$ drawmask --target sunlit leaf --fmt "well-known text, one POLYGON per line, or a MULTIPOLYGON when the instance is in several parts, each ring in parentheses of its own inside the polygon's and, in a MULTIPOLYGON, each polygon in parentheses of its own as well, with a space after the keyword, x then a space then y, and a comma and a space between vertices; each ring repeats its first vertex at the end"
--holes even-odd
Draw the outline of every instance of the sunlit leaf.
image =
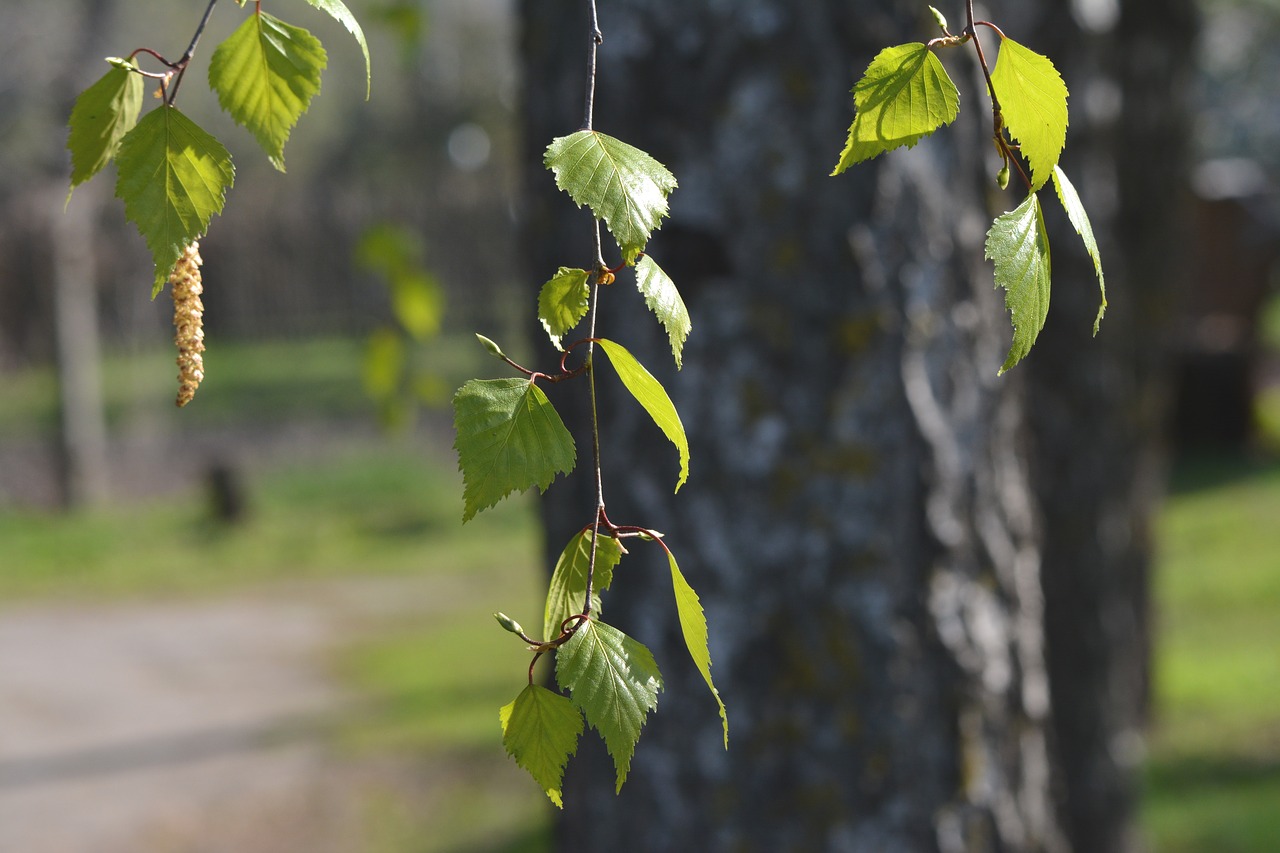
POLYGON ((712 680, 710 669, 711 663, 706 619, 698 596, 684 577, 673 554, 667 551, 679 621, 686 646, 698 670, 702 675, 718 704, 724 735, 724 745, 728 749, 728 733, 727 712, 719 693, 712 680))
POLYGON ((1032 168, 1032 189, 1037 190, 1048 180, 1064 146, 1068 124, 1067 89, 1057 70, 1049 59, 1008 38, 1001 40, 997 62, 991 77, 1006 126, 1032 168))
POLYGON ((204 234, 213 215, 222 211, 226 191, 234 181, 234 168, 229 154, 221 144, 174 107, 162 106, 150 112, 121 139, 117 154, 117 179, 115 195, 123 201, 127 218, 135 223, 152 253, 155 263, 153 296, 159 292, 185 247, 204 234))
POLYGON ((624 347, 610 340, 600 339, 596 342, 605 353, 624 385, 678 450, 680 470, 675 490, 678 491, 687 479, 689 464, 689 447, 685 431, 676 409, 663 387, 624 347))
POLYGON ((96 82, 79 95, 70 114, 67 147, 70 153, 72 166, 70 182, 71 190, 92 178, 114 157, 122 137, 136 125, 142 102, 144 85, 142 75, 127 69, 136 67, 136 62, 129 61, 124 67, 115 64, 96 82))
POLYGON ((209 81, 224 110, 255 136, 276 168, 284 172, 283 148, 294 126, 320 88, 321 74, 328 60, 320 41, 305 30, 285 23, 264 12, 259 11, 248 16, 242 25, 215 50, 210 60, 209 81))
POLYGON ((676 179, 663 165, 643 151, 604 134, 591 130, 582 130, 568 136, 555 139, 546 149, 544 163, 553 173, 558 187, 568 193, 579 206, 587 205, 598 219, 603 219, 621 250, 625 263, 632 264, 668 211, 667 196, 677 185, 676 179))
POLYGON ((360 24, 345 5, 339 0, 306 0, 314 7, 327 13, 345 27, 358 43, 361 49, 366 65, 366 100, 371 95, 371 61, 368 46, 360 24))
POLYGON ((687 309, 674 283, 649 255, 645 255, 636 263, 635 270, 637 285, 647 304, 667 332, 677 368, 682 367, 682 351, 684 343, 691 331, 691 320, 687 309))
POLYGON ((957 118, 959 107, 959 93, 936 56, 923 43, 912 43, 884 49, 875 57, 853 90, 856 113, 843 151, 831 175, 837 175, 856 163, 870 159, 886 151, 903 146, 913 147, 920 139, 957 118))
POLYGON ((996 285, 1006 290, 1006 306, 1011 313, 1014 332, 1012 346, 999 373, 1009 369, 1029 353, 1044 324, 1049 309, 1051 266, 1048 240, 1038 196, 1031 192, 1018 207, 999 216, 988 233, 986 244, 986 257, 994 261, 996 285))
POLYGON ((1074 187, 1060 167, 1054 166, 1053 176, 1057 195, 1067 214, 1075 230, 1081 237, 1094 266, 1100 289, 1101 300, 1092 331, 1097 334, 1107 306, 1105 283, 1100 254, 1091 224, 1086 211, 1074 187))
POLYGON ((584 726, 582 713, 573 701, 541 686, 530 684, 509 704, 500 709, 500 720, 503 731, 503 745, 519 766, 527 770, 557 807, 563 808, 561 785, 565 766, 570 756, 574 754, 584 726))
POLYGON ((494 505, 514 491, 523 491, 533 486, 545 491, 557 473, 569 473, 574 467, 576 455, 572 437, 541 389, 527 379, 511 378, 494 380, 473 380, 466 383, 454 396, 456 438, 455 445, 464 479, 464 522, 480 511, 494 505))
POLYGON ((590 289, 588 284, 589 274, 586 270, 560 267, 555 275, 541 287, 538 299, 538 318, 557 349, 563 349, 562 342, 563 336, 580 322, 589 310, 590 289))
MULTIPOLYGON (((577 533, 565 548, 557 561, 549 587, 544 613, 544 639, 550 640, 559 635, 561 625, 568 617, 581 613, 585 597, 593 531, 588 529, 577 533)), ((619 540, 601 534, 597 539, 596 563, 593 578, 592 611, 597 619, 601 612, 600 594, 610 587, 614 569, 622 558, 622 548, 619 540)))
POLYGON ((587 720, 602 736, 615 763, 617 782, 616 789, 620 790, 629 771, 630 762, 648 712, 657 707, 657 696, 662 688, 661 676, 651 653, 646 647, 612 627, 594 620, 587 620, 557 652, 556 677, 560 686, 571 691, 573 701, 583 710, 587 720))

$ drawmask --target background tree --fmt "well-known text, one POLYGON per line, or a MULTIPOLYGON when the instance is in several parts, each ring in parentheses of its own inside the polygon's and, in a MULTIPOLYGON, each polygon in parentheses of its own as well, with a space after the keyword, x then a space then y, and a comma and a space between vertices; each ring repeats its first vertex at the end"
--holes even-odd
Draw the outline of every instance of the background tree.
MULTIPOLYGON (((613 797, 610 762, 589 738, 567 776, 560 836, 567 849, 1122 850, 1132 806, 1132 755, 1145 687, 1146 528, 1153 456, 1143 451, 1159 416, 1159 397, 1148 392, 1160 359, 1145 346, 1162 328, 1163 312, 1145 313, 1137 291, 1129 308, 1112 311, 1102 340, 1089 342, 1077 305, 1097 298, 1085 255, 1056 240, 1055 306, 1069 305, 1042 365, 995 378, 1009 334, 981 243, 992 212, 1013 207, 1010 196, 989 199, 998 162, 989 153, 980 79, 968 55, 943 56, 971 106, 947 132, 840 177, 826 178, 851 116, 848 88, 884 45, 926 38, 933 33, 923 3, 610 0, 600 10, 604 33, 595 124, 654 153, 682 182, 672 199, 672 218, 652 243, 681 288, 695 320, 682 374, 663 376, 690 433, 692 478, 674 501, 660 453, 649 453, 661 438, 635 417, 628 399, 604 399, 605 464, 626 482, 607 496, 615 522, 640 513, 670 538, 693 585, 700 589, 712 629, 712 655, 731 718, 731 751, 720 751, 717 719, 693 668, 683 666, 664 569, 650 554, 631 556, 606 602, 609 619, 653 647, 668 678, 621 797, 613 797), (1041 593, 1042 542, 1054 549, 1047 565, 1050 659, 1059 686, 1050 690, 1041 638, 1045 636, 1041 593), (1056 748, 1048 738, 1050 695, 1056 700, 1056 748)), ((1072 161, 1089 173, 1080 190, 1098 211, 1094 195, 1121 175, 1112 236, 1103 238, 1108 258, 1123 248, 1129 257, 1110 267, 1116 294, 1160 285, 1170 189, 1151 195, 1156 174, 1176 189, 1182 151, 1155 142, 1182 121, 1175 97, 1155 123, 1143 102, 1106 100, 1146 91, 1189 61, 1184 4, 1147 14, 1138 2, 1107 18, 1105 4, 1045 2, 998 9, 1007 31, 1058 61, 1073 92, 1072 161)), ((528 160, 553 137, 577 128, 588 26, 584 3, 558 0, 523 5, 528 160)), ((586 232, 539 170, 532 169, 528 245, 532 277, 548 274, 569 251, 591 258, 586 232)), ((661 336, 627 318, 645 310, 636 295, 617 287, 605 293, 603 322, 626 325, 629 344, 648 365, 665 364, 661 336)), ((544 507, 552 549, 591 503, 588 484, 552 490, 544 507)), ((1104 209, 1094 228, 1110 236, 1113 220, 1104 209)))
POLYGON ((1101 335, 1087 338, 1093 296, 1086 286, 1089 260, 1073 252, 1055 253, 1055 275, 1071 285, 1055 288, 1053 314, 1028 365, 1026 409, 1033 439, 1032 480, 1042 516, 1047 660, 1053 699, 1055 759, 1060 777, 1059 814, 1076 851, 1124 851, 1138 848, 1134 822, 1144 728, 1148 717, 1151 614, 1152 520, 1163 483, 1166 454, 1164 428, 1169 406, 1173 330, 1184 285, 1185 212, 1192 139, 1188 103, 1194 92, 1193 51, 1197 24, 1194 2, 1125 0, 1120 3, 1041 3, 1028 15, 1038 43, 1075 85, 1066 169, 1081 176, 1081 191, 1096 205, 1111 196, 1115 212, 1102 227, 1114 297, 1101 335))
MULTIPOLYGON (((616 802, 603 763, 584 746, 568 775, 562 839, 571 848, 664 849, 695 844, 721 849, 1057 849, 1059 839, 1050 799, 1045 719, 1049 704, 1040 639, 1040 601, 1030 493, 1019 448, 1019 379, 994 376, 1005 352, 1002 310, 982 257, 987 187, 994 187, 983 109, 964 113, 946 140, 930 140, 909 156, 883 158, 838 180, 827 178, 851 117, 848 91, 865 62, 883 46, 931 34, 924 5, 762 2, 726 5, 631 0, 603 5, 597 127, 651 151, 680 178, 671 220, 652 243, 681 287, 695 320, 681 376, 664 378, 690 432, 694 477, 676 502, 665 500, 670 471, 647 460, 650 435, 623 399, 605 400, 605 460, 625 469, 628 488, 608 502, 615 521, 640 511, 676 543, 708 607, 717 677, 728 685, 732 748, 725 754, 709 728, 719 722, 689 669, 663 644, 679 631, 655 604, 664 595, 657 564, 630 564, 605 602, 610 620, 657 647, 669 687, 616 802)), ((586 37, 583 3, 539 3, 525 9, 530 145, 576 128, 586 37)), ((566 244, 589 258, 585 229, 564 222, 564 203, 540 192, 532 201, 531 260, 547 270, 566 244)), ((589 496, 563 489, 548 503, 549 542, 562 542, 589 496)), ((605 324, 625 324, 636 346, 646 331, 625 317, 643 306, 616 287, 605 295, 605 324)), ((961 75, 976 71, 956 56, 961 75)))

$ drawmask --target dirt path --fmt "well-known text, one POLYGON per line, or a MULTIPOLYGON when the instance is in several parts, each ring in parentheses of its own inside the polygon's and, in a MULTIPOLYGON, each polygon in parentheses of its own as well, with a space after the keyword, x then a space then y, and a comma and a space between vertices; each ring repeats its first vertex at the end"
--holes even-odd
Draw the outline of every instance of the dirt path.
POLYGON ((359 850, 361 815, 343 789, 365 770, 326 749, 323 725, 352 701, 327 675, 326 660, 336 642, 349 642, 373 622, 457 593, 423 588, 423 580, 328 582, 225 600, 96 605, 42 604, 0 610, 0 851, 35 853, 195 853, 359 850))

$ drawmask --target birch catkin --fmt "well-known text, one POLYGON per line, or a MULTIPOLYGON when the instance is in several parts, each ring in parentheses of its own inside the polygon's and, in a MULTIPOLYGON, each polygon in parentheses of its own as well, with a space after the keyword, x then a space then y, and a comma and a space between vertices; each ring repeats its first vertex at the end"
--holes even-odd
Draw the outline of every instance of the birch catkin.
POLYGON ((202 260, 198 253, 198 242, 193 241, 179 259, 169 277, 174 306, 175 343, 178 350, 176 362, 179 368, 176 405, 182 407, 192 400, 204 374, 203 367, 204 335, 202 321, 203 305, 201 300, 202 286, 200 267, 202 260))

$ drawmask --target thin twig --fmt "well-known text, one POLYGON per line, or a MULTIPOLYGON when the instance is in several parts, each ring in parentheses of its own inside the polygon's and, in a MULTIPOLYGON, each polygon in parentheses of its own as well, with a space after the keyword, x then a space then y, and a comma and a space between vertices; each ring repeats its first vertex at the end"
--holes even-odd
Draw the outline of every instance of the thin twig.
POLYGON ((593 116, 597 61, 597 49, 603 42, 603 35, 599 26, 596 0, 589 0, 592 26, 588 56, 588 77, 586 87, 584 118, 581 130, 589 130, 593 129, 593 116))
POLYGON ((602 259, 602 239, 600 221, 595 220, 595 235, 597 264, 592 287, 589 320, 588 352, 586 362, 591 408, 591 421, 596 493, 596 503, 594 516, 583 612, 590 616, 595 571, 598 549, 599 530, 605 507, 603 494, 602 459, 598 409, 593 364, 601 275, 607 270, 602 259))
POLYGON ((972 40, 989 93, 992 106, 993 140, 1004 162, 1012 162, 1030 191, 1031 181, 1015 155, 1015 150, 1005 138, 1003 116, 990 71, 977 30, 977 26, 988 26, 1005 39, 1004 33, 992 23, 985 21, 975 21, 973 0, 966 0, 966 27, 962 35, 972 40))
POLYGON ((195 50, 211 16, 214 7, 219 0, 210 0, 187 49, 180 60, 173 66, 178 69, 172 84, 169 88, 166 104, 172 106, 181 82, 195 50))

